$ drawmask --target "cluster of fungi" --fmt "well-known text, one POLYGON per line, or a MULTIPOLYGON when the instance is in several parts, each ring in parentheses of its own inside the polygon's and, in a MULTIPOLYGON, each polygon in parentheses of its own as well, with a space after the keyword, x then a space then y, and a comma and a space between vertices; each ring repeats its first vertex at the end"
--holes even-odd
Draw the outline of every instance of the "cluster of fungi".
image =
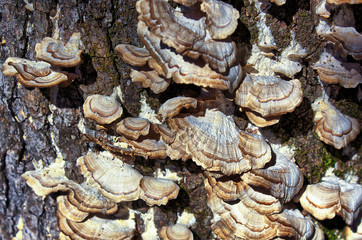
MULTIPOLYGON (((174 9, 164 0, 139 0, 136 6, 139 16, 137 32, 144 48, 120 43, 115 49, 124 61, 132 66, 130 79, 157 94, 166 90, 172 81, 178 84, 192 84, 202 87, 198 96, 180 96, 169 99, 161 105, 156 115, 149 118, 133 117, 123 118, 122 102, 116 91, 111 96, 95 95, 88 96, 83 106, 85 118, 117 133, 117 143, 111 143, 90 137, 107 150, 120 153, 125 157, 115 156, 106 151, 100 152, 89 152, 77 160, 77 165, 85 181, 79 184, 65 176, 64 162, 55 162, 48 166, 38 166, 35 170, 24 173, 23 178, 38 196, 46 196, 54 192, 64 192, 57 196, 57 213, 59 229, 69 239, 131 239, 137 229, 133 219, 121 220, 114 216, 118 209, 119 203, 141 199, 149 206, 165 204, 178 196, 179 186, 172 180, 145 176, 133 169, 128 159, 134 156, 153 159, 192 160, 202 169, 205 179, 204 183, 208 196, 208 205, 215 216, 211 228, 218 239, 323 239, 323 233, 309 214, 320 220, 333 218, 337 213, 350 225, 359 220, 362 203, 362 186, 333 177, 325 177, 322 182, 303 187, 303 176, 292 158, 271 145, 258 131, 249 127, 244 131, 238 128, 233 119, 234 103, 245 113, 251 123, 259 127, 277 124, 282 115, 294 111, 303 101, 303 91, 299 79, 284 80, 276 75, 265 76, 253 73, 245 73, 237 60, 236 45, 230 38, 237 26, 239 12, 230 5, 219 0, 174 0, 181 8, 174 9), (293 200, 300 203, 304 209, 303 213, 295 207, 293 200)), ((74 74, 65 72, 62 68, 75 66, 80 63, 81 47, 80 34, 75 32, 67 44, 48 37, 36 46, 36 62, 10 56, 3 65, 3 73, 7 76, 15 76, 20 83, 27 87, 50 87, 56 85, 67 86, 75 79, 74 74)), ((312 104, 315 112, 316 132, 320 139, 338 149, 342 148, 355 139, 360 129, 358 121, 341 113, 329 103, 324 96, 312 104)), ((362 81, 360 65, 340 62, 327 50, 313 66, 322 81, 328 83, 338 83, 344 87, 355 87, 362 81)), ((319 34, 332 42, 342 57, 348 55, 361 60, 361 33, 347 34, 348 29, 337 26, 331 31, 321 29, 319 34)), ((193 239, 193 235, 186 224, 178 223, 172 226, 166 226, 158 233, 162 239, 193 239)), ((272 1, 279 5, 286 1, 272 1)), ((320 8, 327 2, 321 1, 320 8)))

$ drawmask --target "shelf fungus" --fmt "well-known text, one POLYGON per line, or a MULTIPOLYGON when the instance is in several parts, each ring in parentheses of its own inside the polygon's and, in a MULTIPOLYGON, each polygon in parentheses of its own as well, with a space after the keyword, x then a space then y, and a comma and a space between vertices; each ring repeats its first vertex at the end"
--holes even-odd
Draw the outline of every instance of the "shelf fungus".
POLYGON ((361 185, 357 184, 348 183, 334 176, 327 176, 329 177, 324 177, 320 183, 308 185, 299 200, 303 208, 319 220, 330 219, 334 218, 336 214, 341 216, 349 226, 355 221, 359 221, 358 217, 362 209, 362 189, 361 185))
POLYGON ((143 191, 140 196, 141 199, 145 201, 147 205, 151 206, 156 205, 160 206, 161 204, 165 206, 170 199, 175 199, 178 195, 179 191, 179 187, 176 183, 171 180, 144 176, 141 180, 140 182, 140 186, 143 191))
POLYGON ((72 81, 66 74, 59 72, 53 71, 50 64, 42 61, 38 62, 20 58, 13 57, 9 57, 4 63, 2 67, 2 71, 5 76, 16 76, 17 80, 23 85, 27 87, 32 87, 45 88, 50 87, 61 84, 64 86, 68 85, 72 81))
POLYGON ((317 72, 321 81, 330 84, 339 84, 343 87, 348 88, 355 88, 357 85, 362 83, 362 73, 360 64, 356 63, 351 63, 343 62, 339 60, 326 51, 320 57, 320 59, 312 66, 317 72))
POLYGON ((102 193, 103 196, 116 202, 138 200, 141 190, 139 185, 143 176, 127 164, 118 159, 90 152, 85 156, 78 158, 77 165, 80 171, 85 178, 102 193))
POLYGON ((348 54, 352 56, 357 60, 361 60, 362 58, 362 34, 361 34, 353 27, 344 27, 334 26, 332 31, 328 31, 328 32, 322 34, 322 36, 334 43, 337 49, 339 50, 343 57, 346 57, 348 54))
POLYGON ((239 134, 240 131, 236 126, 232 118, 215 109, 209 110, 207 108, 205 116, 199 117, 189 116, 182 118, 173 118, 168 120, 168 124, 171 130, 177 133, 173 142, 166 145, 167 149, 167 155, 172 159, 181 159, 185 160, 191 158, 196 164, 209 171, 220 171, 227 175, 242 173, 256 167, 258 168, 264 166, 271 158, 270 148, 268 144, 263 143, 264 139, 248 135, 247 138, 252 139, 249 144, 256 144, 256 149, 251 148, 250 145, 243 145, 239 138, 247 137, 244 133, 239 134))
POLYGON ((300 81, 296 79, 290 81, 286 81, 273 76, 258 76, 248 75, 240 86, 236 93, 235 103, 241 107, 241 110, 245 111, 250 120, 256 125, 260 127, 269 126, 278 122, 280 116, 286 113, 291 112, 303 101, 303 94, 300 81))
POLYGON ((48 37, 44 38, 41 43, 37 43, 35 47, 36 55, 36 59, 48 62, 54 66, 65 67, 73 67, 79 64, 81 60, 81 56, 82 50, 80 49, 81 43, 80 37, 80 33, 73 33, 68 42, 65 44, 61 41, 48 37))
POLYGON ((362 4, 362 0, 327 0, 328 3, 339 5, 344 4, 362 4))
POLYGON ((126 240, 131 240, 134 235, 134 228, 127 220, 113 219, 102 218, 97 216, 93 216, 88 218, 84 221, 80 222, 73 221, 68 219, 64 216, 57 210, 57 216, 58 220, 59 228, 64 234, 74 240, 82 240, 86 239, 93 240, 119 239, 126 240))
MULTIPOLYGON (((227 38, 235 30, 239 14, 231 5, 215 0, 204 1, 200 6, 195 5, 192 9, 200 8, 196 14, 201 16, 206 15, 197 20, 187 17, 189 13, 174 9, 164 0, 142 0, 137 2, 136 8, 139 13, 138 34, 146 48, 139 48, 124 44, 120 44, 116 48, 124 61, 141 69, 133 70, 131 75, 132 81, 141 83, 145 87, 149 87, 156 93, 160 93, 168 87, 170 79, 177 83, 184 84, 193 84, 201 86, 233 91, 241 81, 242 73, 241 67, 236 60, 236 44, 227 38), (151 70, 144 69, 146 64, 151 70)), ((182 1, 181 4, 192 5, 195 3, 182 1)))
POLYGON ((161 115, 163 120, 167 118, 172 118, 178 114, 180 113, 181 109, 196 108, 197 106, 197 99, 189 97, 176 97, 169 99, 161 105, 159 109, 158 114, 161 115))
POLYGON ((83 105, 83 109, 85 117, 94 120, 99 124, 109 124, 120 118, 123 112, 123 108, 114 96, 107 96, 95 94, 95 95, 89 95, 83 105))
POLYGON ((359 122, 355 119, 342 113, 323 98, 318 98, 312 105, 313 110, 315 113, 314 120, 317 124, 315 130, 321 140, 327 144, 331 145, 337 149, 340 149, 347 146, 347 144, 354 140, 360 132, 360 127, 359 122))
POLYGON ((136 140, 142 135, 142 136, 146 136, 149 132, 151 123, 147 119, 141 118, 127 117, 127 118, 121 120, 117 125, 116 132, 124 136, 129 139, 136 140))
POLYGON ((194 240, 193 235, 186 225, 178 223, 179 224, 177 224, 170 226, 163 226, 160 232, 160 236, 162 240, 194 240))

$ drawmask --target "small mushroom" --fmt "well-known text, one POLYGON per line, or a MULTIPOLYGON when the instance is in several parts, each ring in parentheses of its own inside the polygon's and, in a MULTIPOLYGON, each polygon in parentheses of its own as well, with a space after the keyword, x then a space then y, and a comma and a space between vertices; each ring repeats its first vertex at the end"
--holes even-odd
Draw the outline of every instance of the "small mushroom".
POLYGON ((175 97, 170 99, 169 99, 161 105, 159 109, 158 114, 162 116, 163 119, 170 118, 172 118, 180 112, 182 108, 186 108, 187 109, 191 107, 196 109, 197 105, 197 99, 189 97, 175 97))
POLYGON ((59 84, 68 82, 69 83, 67 75, 62 73, 51 70, 51 64, 41 61, 37 62, 15 57, 9 57, 4 63, 2 67, 2 71, 5 76, 16 76, 17 80, 23 85, 27 87, 32 87, 45 88, 54 86, 59 84))
POLYGON ((359 122, 355 119, 340 112, 326 100, 322 97, 315 100, 315 102, 311 105, 315 113, 314 120, 317 124, 315 130, 321 140, 327 144, 331 145, 336 148, 340 149, 344 147, 356 138, 360 131, 359 122))
POLYGON ((133 82, 137 83, 141 83, 143 88, 150 88, 154 93, 158 94, 166 90, 170 83, 170 79, 167 79, 159 75, 156 70, 148 71, 139 71, 132 69, 131 72, 130 76, 133 82))
POLYGON ((148 134, 150 129, 150 122, 146 119, 142 118, 138 118, 128 117, 126 118, 121 120, 117 125, 117 127, 116 132, 130 139, 135 140, 139 138, 142 134, 144 136, 148 134))
POLYGON ((361 68, 360 64, 356 63, 348 63, 342 62, 327 52, 323 52, 320 57, 320 58, 312 67, 317 70, 319 77, 323 82, 331 84, 335 84, 337 83, 346 88, 355 88, 358 84, 362 83, 362 77, 361 68))
POLYGON ((107 96, 95 94, 95 95, 89 95, 83 105, 83 109, 85 117, 94 120, 99 124, 109 124, 121 117, 123 110, 121 106, 114 96, 107 96))
POLYGON ((177 197, 179 190, 179 186, 171 180, 144 176, 141 180, 140 182, 140 186, 143 191, 141 194, 140 198, 145 201, 147 205, 151 206, 156 205, 160 206, 161 205, 166 205, 169 200, 174 199, 177 197))
POLYGON ((362 0, 327 0, 328 3, 333 4, 339 5, 344 4, 361 4, 362 2, 362 0))
POLYGON ((162 240, 194 240, 192 232, 188 229, 186 225, 178 223, 179 224, 171 225, 173 226, 162 227, 161 231, 160 232, 160 236, 162 240))
POLYGON ((80 37, 80 33, 73 33, 66 45, 61 41, 48 37, 44 38, 41 43, 37 43, 35 47, 36 55, 36 59, 39 60, 45 61, 55 66, 66 67, 73 67, 79 64, 81 60, 81 55, 82 51, 80 48, 81 42, 80 37))
POLYGON ((116 46, 115 51, 117 51, 121 56, 122 60, 129 64, 133 66, 142 66, 146 65, 148 60, 151 58, 149 51, 147 49, 143 48, 136 47, 132 45, 126 44, 120 44, 116 46))
POLYGON ((124 163, 120 160, 107 155, 89 152, 85 156, 78 158, 77 165, 83 176, 94 186, 100 191, 102 195, 116 202, 137 200, 141 192, 139 184, 143 176, 126 163, 124 163))
POLYGON ((66 195, 61 195, 57 197, 57 211, 58 211, 64 216, 68 219, 72 221, 79 222, 84 220, 89 214, 90 213, 86 212, 80 210, 74 205, 69 202, 66 195))
POLYGON ((300 81, 296 79, 289 81, 282 80, 276 77, 266 76, 256 76, 248 75, 240 86, 236 93, 235 103, 240 106, 244 110, 248 112, 255 112, 260 114, 260 116, 255 116, 264 118, 271 117, 277 117, 289 112, 291 112, 302 102, 303 94, 300 81))
POLYGON ((213 39, 225 39, 234 32, 237 26, 237 21, 239 17, 239 12, 231 5, 221 1, 217 0, 205 0, 200 6, 200 10, 206 13, 206 26, 210 34, 213 39))
POLYGON ((156 159, 158 158, 165 159, 167 155, 166 154, 166 147, 164 142, 153 139, 145 139, 140 141, 126 140, 127 144, 131 145, 134 150, 135 154, 138 155, 142 156, 146 158, 156 159))

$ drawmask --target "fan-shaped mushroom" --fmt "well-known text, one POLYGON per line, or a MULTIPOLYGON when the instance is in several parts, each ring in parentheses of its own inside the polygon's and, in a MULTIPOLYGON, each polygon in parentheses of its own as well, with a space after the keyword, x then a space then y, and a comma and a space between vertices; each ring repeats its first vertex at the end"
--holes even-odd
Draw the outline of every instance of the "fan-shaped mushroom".
POLYGON ((15 57, 9 57, 4 63, 2 67, 2 71, 5 76, 16 76, 17 80, 23 85, 27 87, 35 87, 42 88, 51 87, 63 83, 67 83, 68 79, 67 75, 62 73, 51 70, 51 64, 41 61, 37 62, 15 57))
POLYGON ((128 221, 116 219, 110 219, 102 218, 94 216, 81 222, 72 221, 64 216, 58 211, 57 212, 58 222, 59 228, 64 234, 72 239, 78 240, 91 239, 95 240, 116 239, 129 240, 133 238, 134 232, 134 225, 130 225, 128 221))
POLYGON ((295 80, 287 81, 275 77, 267 76, 257 76, 247 75, 236 94, 235 103, 241 107, 244 111, 253 111, 259 113, 262 118, 280 116, 286 113, 291 112, 302 102, 303 94, 299 80, 293 79, 295 80))
POLYGON ((336 214, 341 215, 347 224, 351 225, 358 216, 362 209, 362 186, 358 184, 354 184, 348 183, 343 180, 333 176, 329 177, 324 177, 320 183, 308 185, 306 189, 300 198, 300 202, 303 208, 319 220, 329 219, 333 218, 336 214))
POLYGON ((164 227, 162 228, 160 232, 160 236, 162 240, 193 240, 193 236, 192 232, 188 229, 186 225, 182 224, 175 224, 175 225, 164 227))
POLYGON ((102 154, 97 154, 90 152, 88 154, 77 159, 77 165, 80 171, 84 176, 89 181, 100 191, 102 195, 116 202, 127 201, 132 201, 138 199, 141 191, 139 185, 143 176, 127 164, 118 159, 102 154))
POLYGON ((333 146, 338 149, 345 147, 348 143, 352 141, 356 138, 360 131, 359 122, 355 119, 346 115, 345 115, 340 112, 326 100, 323 98, 319 98, 311 105, 315 113, 314 120, 317 123, 316 130, 315 130, 321 140, 326 143, 333 146))
POLYGON ((121 117, 123 110, 121 106, 114 96, 107 96, 95 94, 95 95, 89 95, 83 105, 83 109, 85 117, 94 120, 100 124, 109 124, 121 117))
POLYGON ((116 132, 130 139, 135 140, 139 138, 142 134, 144 136, 148 134, 150 129, 150 122, 146 119, 142 118, 138 118, 128 117, 129 118, 122 119, 117 125, 117 127, 116 132))
POLYGON ((171 180, 149 177, 144 176, 141 180, 140 182, 140 186, 143 191, 141 194, 140 198, 146 202, 146 204, 150 206, 155 205, 165 205, 171 199, 173 199, 177 197, 179 190, 179 186, 171 180))
POLYGON ((338 60, 329 53, 327 52, 323 52, 319 60, 313 66, 314 69, 316 69, 321 80, 326 83, 333 84, 338 83, 342 86, 346 88, 355 88, 358 84, 362 83, 362 79, 361 68, 360 64, 356 63, 345 63, 338 60))
POLYGON ((161 115, 163 119, 166 119, 167 117, 171 118, 178 114, 181 110, 182 108, 186 108, 187 109, 191 107, 196 109, 197 105, 197 101, 195 98, 187 97, 176 97, 169 99, 160 106, 158 113, 159 114, 161 115))
POLYGON ((342 4, 361 4, 362 2, 362 0, 327 0, 328 3, 339 5, 342 4))
POLYGON ((258 145, 265 148, 255 155, 257 156, 251 157, 254 153, 250 152, 249 156, 244 157, 242 151, 247 152, 250 150, 247 146, 242 150, 239 147, 239 130, 235 125, 231 117, 225 115, 221 112, 215 109, 209 110, 207 109, 204 117, 198 117, 190 116, 183 118, 177 118, 169 119, 168 123, 171 129, 176 132, 176 136, 174 142, 166 146, 168 155, 173 159, 177 159, 181 158, 185 160, 191 157, 194 162, 205 169, 215 171, 221 171, 225 174, 230 175, 244 172, 254 167, 255 160, 255 166, 259 167, 269 161, 268 157, 263 157, 268 155, 267 147, 262 144, 258 145), (263 160, 258 159, 258 154, 263 160))
POLYGON ((66 45, 61 41, 48 37, 44 38, 41 43, 37 43, 35 47, 36 55, 36 59, 48 62, 54 66, 67 67, 73 67, 79 64, 81 60, 81 56, 82 51, 80 48, 81 42, 80 37, 80 33, 73 33, 66 45))
POLYGON ((149 51, 147 49, 143 48, 136 47, 132 45, 126 44, 120 44, 116 46, 115 51, 117 51, 121 56, 122 60, 129 64, 133 66, 142 66, 146 65, 148 60, 151 58, 149 51))
POLYGON ((148 71, 139 71, 132 69, 131 72, 130 77, 131 75, 132 82, 141 83, 143 88, 150 88, 154 93, 158 94, 166 90, 170 83, 170 79, 167 79, 159 75, 156 70, 148 71))

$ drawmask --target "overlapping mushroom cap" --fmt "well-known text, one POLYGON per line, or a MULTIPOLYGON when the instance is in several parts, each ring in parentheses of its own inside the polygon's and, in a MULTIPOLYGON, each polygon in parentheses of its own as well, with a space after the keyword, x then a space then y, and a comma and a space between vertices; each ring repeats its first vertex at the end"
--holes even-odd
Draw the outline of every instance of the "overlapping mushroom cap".
POLYGON ((196 108, 197 106, 197 99, 189 97, 175 97, 170 99, 169 99, 164 103, 160 106, 158 113, 159 114, 161 115, 163 119, 170 118, 174 117, 175 116, 180 112, 182 108, 191 108, 189 107, 196 108))
POLYGON ((225 115, 217 110, 213 109, 211 110, 206 110, 205 116, 201 117, 190 116, 183 118, 177 118, 169 119, 168 123, 172 131, 176 132, 176 136, 173 142, 167 145, 167 155, 172 159, 186 159, 190 158, 203 168, 212 171, 220 171, 227 175, 245 172, 251 168, 264 166, 271 158, 270 147, 265 143, 263 139, 243 133, 239 134, 240 130, 236 127, 234 122, 231 117, 225 115), (239 138, 247 137, 254 139, 245 146, 239 138), (257 147, 250 147, 254 143, 257 147))
POLYGON ((95 94, 95 95, 89 95, 83 105, 83 109, 85 117, 91 119, 95 120, 99 124, 109 124, 121 117, 123 110, 120 104, 114 96, 107 96, 95 94))
POLYGON ((337 214, 341 216, 345 220, 347 224, 351 225, 356 219, 357 221, 362 208, 362 186, 358 184, 347 183, 347 182, 334 176, 324 177, 320 183, 308 185, 301 197, 300 202, 303 208, 310 213, 316 218, 320 220, 329 219, 333 218, 337 214))
MULTIPOLYGON (((203 16, 205 11, 206 17, 201 17, 197 20, 188 16, 190 12, 173 9, 165 0, 142 0, 137 2, 137 9, 139 13, 138 34, 146 49, 133 47, 123 44, 117 46, 116 50, 120 53, 123 60, 128 63, 135 66, 144 67, 147 63, 151 70, 132 71, 131 77, 134 82, 140 82, 145 87, 149 87, 156 93, 160 93, 166 89, 171 78, 177 83, 190 84, 206 87, 234 90, 240 82, 242 74, 242 69, 236 62, 235 54, 236 44, 230 40, 224 40, 235 30, 239 14, 231 5, 215 0, 206 0, 199 6, 193 7, 191 11, 201 8, 193 14, 203 16)), ((197 3, 196 1, 181 1, 180 3, 189 6, 197 3)))
POLYGON ((137 118, 129 117, 121 120, 117 125, 117 130, 116 128, 117 133, 118 133, 130 139, 134 140, 138 139, 142 134, 144 136, 148 134, 150 129, 150 123, 147 119, 141 118, 137 118))
POLYGON ((16 76, 17 80, 23 85, 27 87, 37 87, 42 88, 51 87, 62 83, 65 84, 68 80, 68 76, 64 73, 53 71, 50 64, 42 61, 37 62, 15 57, 9 57, 4 63, 2 67, 2 71, 5 76, 16 76))
POLYGON ((251 121, 258 126, 262 127, 271 125, 278 122, 279 117, 283 114, 294 111, 295 108, 302 102, 303 94, 300 81, 295 79, 290 81, 283 80, 276 77, 266 76, 256 76, 248 75, 240 86, 236 93, 235 103, 241 107, 241 109, 246 111, 250 121, 251 121))
POLYGON ((79 64, 81 60, 81 55, 82 51, 80 48, 81 42, 80 37, 80 33, 73 33, 66 45, 61 41, 48 37, 44 38, 41 43, 37 43, 35 47, 36 55, 36 59, 39 60, 45 61, 55 66, 66 67, 73 67, 79 64))
POLYGON ((313 103, 312 107, 315 113, 314 120, 317 123, 316 128, 316 132, 322 141, 328 144, 333 146, 338 149, 345 147, 348 143, 352 141, 356 138, 360 131, 359 122, 355 119, 340 112, 326 100, 323 98, 319 98, 313 103))
POLYGON ((312 67, 317 70, 318 74, 320 78, 323 82, 332 84, 337 83, 346 88, 355 88, 358 84, 362 83, 362 77, 361 68, 360 64, 356 63, 350 63, 342 62, 327 52, 323 52, 319 59, 312 67))

